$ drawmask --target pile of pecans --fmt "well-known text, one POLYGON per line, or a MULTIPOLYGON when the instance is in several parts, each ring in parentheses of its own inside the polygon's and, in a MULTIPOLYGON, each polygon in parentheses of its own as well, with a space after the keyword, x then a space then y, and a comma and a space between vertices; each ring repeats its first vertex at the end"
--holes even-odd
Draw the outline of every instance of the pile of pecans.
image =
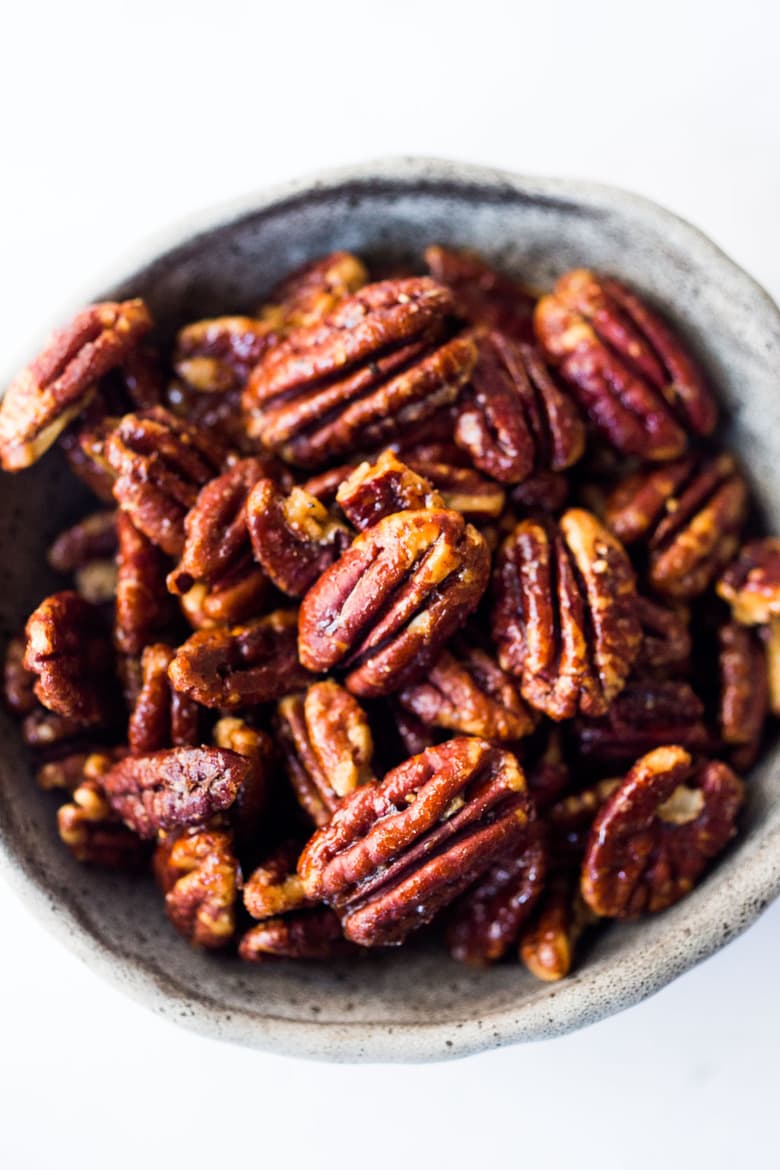
POLYGON ((600 921, 660 911, 686 895, 733 836, 743 797, 742 773, 758 759, 770 710, 780 714, 780 542, 747 533, 749 490, 733 458, 712 446, 716 404, 700 368, 658 314, 619 281, 584 270, 569 271, 541 300, 470 253, 431 246, 425 256, 429 273, 373 281, 357 256, 336 252, 291 275, 254 314, 197 321, 182 328, 169 355, 150 346, 152 320, 142 300, 94 305, 81 312, 11 384, 0 407, 0 460, 7 471, 21 471, 58 442, 73 471, 97 496, 101 507, 56 539, 48 559, 71 585, 40 602, 6 652, 4 696, 35 756, 39 784, 60 794, 59 835, 78 861, 113 868, 152 867, 173 926, 197 947, 235 948, 244 960, 331 958, 398 943, 436 918, 456 959, 483 965, 514 955, 544 981, 566 975, 580 934, 600 921))

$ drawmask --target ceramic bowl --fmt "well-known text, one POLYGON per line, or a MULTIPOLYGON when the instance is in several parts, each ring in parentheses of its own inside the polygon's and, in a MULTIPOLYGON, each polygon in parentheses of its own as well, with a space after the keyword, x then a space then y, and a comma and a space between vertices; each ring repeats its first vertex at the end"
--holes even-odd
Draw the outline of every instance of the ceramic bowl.
MULTIPOLYGON (((514 962, 483 972, 466 969, 420 941, 395 954, 371 955, 357 965, 270 965, 258 967, 194 952, 169 928, 153 883, 81 869, 57 842, 52 801, 35 787, 15 723, 3 714, 0 771, 0 830, 5 873, 27 903, 63 941, 109 979, 159 1013, 209 1035, 279 1052, 333 1060, 433 1060, 567 1032, 625 1008, 654 992, 735 937, 755 919, 780 890, 780 766, 776 749, 756 769, 739 840, 689 898, 660 916, 601 932, 572 976, 556 986, 540 984, 514 962)), ((542 289, 566 268, 585 264, 622 276, 672 314, 707 366, 728 414, 727 439, 741 454, 771 529, 780 532, 780 313, 763 290, 697 230, 644 199, 614 189, 577 182, 534 178, 430 160, 393 160, 326 175, 248 198, 173 229, 114 273, 111 288, 94 287, 83 300, 135 295, 146 297, 165 338, 183 321, 252 306, 291 268, 337 247, 365 254, 417 257, 428 242, 471 246, 542 289)), ((87 501, 55 453, 21 476, 0 476, 0 624, 5 637, 55 583, 46 574, 44 552, 53 534, 83 511, 87 501)))

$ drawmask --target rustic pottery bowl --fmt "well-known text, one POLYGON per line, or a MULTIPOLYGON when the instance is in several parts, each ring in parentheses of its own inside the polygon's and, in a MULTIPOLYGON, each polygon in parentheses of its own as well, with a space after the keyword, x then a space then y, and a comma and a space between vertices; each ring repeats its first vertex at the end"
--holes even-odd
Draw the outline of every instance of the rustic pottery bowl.
MULTIPOLYGON (((397 953, 369 956, 357 965, 272 964, 259 968, 194 952, 168 926, 153 882, 91 872, 75 864, 56 839, 53 803, 34 786, 15 723, 2 713, 3 753, 0 762, 0 854, 6 874, 32 909, 89 964, 159 1013, 206 1034, 280 1052, 334 1060, 435 1060, 523 1040, 554 1036, 617 1012, 653 993, 743 931, 780 891, 780 765, 777 749, 769 752, 751 779, 741 836, 692 896, 654 919, 607 929, 593 943, 575 973, 559 985, 539 984, 517 963, 478 973, 456 965, 443 950, 418 942, 397 953)), ((182 321, 254 305, 284 272, 333 248, 416 257, 428 242, 469 245, 543 289, 566 268, 584 264, 616 273, 669 310, 700 353, 727 407, 727 439, 741 455, 771 529, 780 532, 780 312, 761 288, 694 228, 644 199, 614 189, 576 182, 531 178, 434 160, 390 160, 261 193, 173 229, 121 269, 111 288, 93 288, 79 300, 136 295, 147 298, 164 338, 182 321)), ((84 510, 86 499, 55 453, 27 473, 0 477, 0 628, 5 638, 55 583, 46 572, 44 553, 52 535, 84 510)))

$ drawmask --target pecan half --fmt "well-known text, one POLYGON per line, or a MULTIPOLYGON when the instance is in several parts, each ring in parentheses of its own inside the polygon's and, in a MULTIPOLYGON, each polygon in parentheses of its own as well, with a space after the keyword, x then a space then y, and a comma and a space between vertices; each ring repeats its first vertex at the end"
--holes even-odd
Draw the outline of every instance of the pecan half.
POLYGON ((496 603, 493 614, 493 633, 502 667, 520 677, 522 693, 527 702, 557 721, 577 714, 602 715, 623 687, 640 647, 641 638, 633 570, 621 545, 590 512, 570 508, 557 523, 529 520, 521 522, 500 550, 496 573, 496 603))
POLYGON ((496 860, 518 846, 527 830, 530 806, 522 773, 514 756, 480 739, 455 738, 440 746, 434 746, 389 772, 381 783, 365 785, 346 797, 331 819, 308 843, 299 860, 299 872, 307 896, 335 905, 341 913, 345 937, 363 946, 400 944, 410 931, 430 922, 434 915, 476 880, 496 860))
POLYGON ((116 477, 113 491, 120 508, 129 515, 137 528, 168 555, 179 556, 183 550, 185 538, 184 520, 189 510, 195 505, 200 487, 220 473, 225 456, 221 443, 202 429, 183 421, 160 406, 147 411, 124 416, 105 441, 105 456, 116 477))
POLYGON ((441 496, 446 507, 458 511, 471 523, 480 524, 497 520, 503 512, 506 500, 506 493, 500 485, 471 468, 437 460, 411 456, 409 466, 416 472, 427 479, 441 496))
POLYGON ((456 250, 433 244, 425 250, 425 261, 432 276, 451 291, 457 314, 473 324, 502 331, 510 337, 525 341, 533 337, 532 315, 535 299, 521 283, 492 268, 475 252, 467 250, 456 250))
POLYGON ((140 299, 121 303, 107 302, 90 306, 78 314, 69 325, 53 334, 43 352, 17 376, 8 388, 0 405, 0 463, 6 471, 17 471, 34 463, 54 442, 70 421, 82 411, 96 391, 98 380, 112 368, 122 362, 152 325, 148 311, 140 299))
POLYGON ((62 591, 44 600, 28 619, 26 627, 27 642, 23 666, 38 677, 33 690, 40 702, 51 711, 87 725, 103 723, 110 719, 115 697, 113 681, 113 657, 110 640, 100 611, 74 591, 62 591))
POLYGON ((758 757, 765 722, 769 707, 769 684, 765 652, 760 640, 752 630, 731 621, 719 629, 720 698, 719 705, 719 727, 724 744, 735 745, 730 758, 735 767, 741 770, 751 767, 758 757))
POLYGON ((173 378, 166 385, 163 400, 165 408, 175 416, 196 427, 221 443, 226 449, 250 456, 260 454, 260 444, 248 435, 241 406, 243 390, 238 388, 217 394, 201 393, 185 385, 181 380, 173 378))
MULTIPOLYGON (((69 757, 70 771, 65 784, 71 790, 71 800, 60 807, 57 813, 58 835, 77 861, 97 867, 116 870, 137 869, 148 860, 148 849, 143 841, 119 820, 111 808, 103 789, 102 778, 115 762, 114 756, 107 753, 91 753, 87 755, 69 757), (79 777, 74 774, 79 760, 81 764, 79 777)), ((45 787, 53 787, 53 776, 39 774, 39 782, 45 787)))
POLYGON ((174 648, 162 643, 152 643, 144 649, 141 662, 142 684, 130 716, 128 728, 128 742, 133 755, 143 755, 170 747, 194 746, 200 743, 200 710, 197 704, 173 688, 168 677, 168 668, 174 656, 174 648))
POLYGON ((198 392, 219 394, 242 387, 248 375, 267 349, 278 339, 269 320, 259 320, 253 317, 233 315, 195 321, 178 331, 172 363, 177 374, 187 386, 198 392))
POLYGON ((248 912, 254 919, 263 920, 285 914, 311 905, 304 892, 302 883, 296 868, 301 849, 300 844, 294 841, 286 841, 276 848, 252 873, 245 883, 243 893, 244 904, 248 912))
POLYGON ((129 756, 121 760, 104 776, 103 783, 111 807, 133 831, 143 838, 153 838, 160 832, 202 823, 215 813, 227 809, 233 803, 250 767, 249 761, 235 752, 215 747, 181 747, 139 756, 129 756))
POLYGON ((18 635, 10 639, 7 646, 4 660, 3 695, 6 707, 17 716, 22 717, 30 714, 37 706, 35 692, 36 674, 25 667, 26 636, 18 635))
POLYGON ((250 766, 240 785, 236 798, 229 811, 230 822, 233 827, 237 849, 252 848, 256 843, 266 811, 276 755, 273 739, 267 733, 251 726, 242 719, 231 717, 224 717, 215 724, 213 736, 217 746, 237 753, 248 760, 250 766))
POLYGON ((102 399, 93 398, 76 422, 61 435, 59 445, 65 455, 71 472, 86 485, 101 502, 113 506, 115 502, 113 494, 114 475, 105 457, 105 442, 119 420, 108 415, 102 399))
POLYGON ((444 500, 428 479, 414 471, 391 451, 384 451, 374 463, 364 462, 354 468, 347 467, 338 470, 346 472, 338 488, 335 498, 350 523, 361 532, 370 528, 380 520, 399 511, 446 507, 444 500))
POLYGON ((279 610, 244 625, 200 630, 179 647, 169 668, 169 676, 175 688, 207 707, 235 710, 274 700, 306 684, 312 677, 299 661, 297 651, 297 616, 295 612, 279 610))
POLYGON ((585 427, 578 408, 567 392, 561 389, 536 348, 516 343, 500 333, 492 332, 478 338, 478 358, 467 391, 459 404, 454 435, 456 443, 469 452, 476 466, 502 483, 517 484, 537 473, 562 470, 574 464, 583 453, 585 445, 585 427))
POLYGON ((688 458, 630 476, 617 487, 607 502, 606 524, 628 546, 641 542, 648 556, 647 580, 658 594, 677 600, 686 600, 696 597, 706 589, 735 553, 747 508, 747 487, 731 456, 721 455, 705 461, 688 458))
POLYGON ((302 597, 318 577, 335 561, 350 542, 351 534, 343 524, 333 518, 326 507, 315 497, 298 486, 285 496, 271 479, 259 480, 252 490, 246 502, 245 519, 254 556, 273 583, 283 592, 295 598, 302 597))
POLYGON ((519 955, 526 968, 537 978, 546 982, 558 981, 568 975, 571 969, 576 945, 585 928, 596 921, 596 917, 584 902, 580 894, 575 874, 558 873, 554 876, 544 891, 531 921, 520 937, 519 955))
POLYGON ((442 328, 453 303, 446 290, 427 278, 411 278, 370 285, 346 300, 322 322, 297 331, 270 351, 252 371, 243 398, 249 433, 291 463, 314 468, 353 450, 380 445, 454 400, 473 369, 476 353, 474 341, 464 336, 442 341, 442 328))
POLYGON ((114 646, 119 659, 119 669, 128 703, 134 703, 141 682, 140 657, 146 645, 156 640, 165 633, 173 615, 172 600, 165 590, 165 565, 161 553, 134 525, 128 516, 119 511, 116 518, 118 542, 117 567, 118 572, 113 636, 114 646))
POLYGON ((579 399, 595 426, 619 451, 653 460, 673 459, 685 451, 688 432, 705 436, 713 430, 717 416, 716 405, 700 369, 671 330, 647 305, 618 281, 580 268, 561 276, 553 293, 541 298, 535 309, 534 320, 537 337, 579 399))
POLYGON ((208 828, 195 828, 176 836, 164 839, 157 847, 154 859, 154 868, 158 883, 165 894, 166 911, 173 925, 192 945, 209 949, 219 949, 231 941, 235 932, 235 907, 241 880, 240 870, 232 850, 232 840, 229 832, 208 828))
POLYGON ((318 907, 311 910, 290 914, 282 918, 267 919, 252 928, 241 938, 238 949, 239 958, 253 962, 259 962, 282 958, 321 961, 354 955, 356 949, 344 938, 338 915, 326 907, 318 907))
POLYGON ((767 623, 780 616, 780 539, 765 538, 748 543, 740 550, 737 558, 728 568, 717 583, 717 592, 731 606, 734 619, 744 625, 762 624, 767 623))
POLYGON ((629 918, 664 909, 689 893, 708 865, 725 847, 735 832, 735 820, 743 799, 743 784, 726 764, 713 760, 694 767, 690 755, 680 746, 661 747, 639 759, 599 813, 594 823, 582 869, 581 888, 584 899, 594 912, 605 917, 629 918))
POLYGON ((328 316, 341 302, 364 286, 368 280, 368 273, 362 261, 352 253, 344 251, 334 251, 295 270, 283 279, 271 292, 268 303, 261 306, 258 315, 261 319, 269 319, 276 324, 277 333, 311 325, 328 316))
POLYGON ((614 700, 606 714, 602 718, 577 720, 575 730, 576 742, 583 757, 609 764, 629 764, 653 748, 674 743, 692 750, 706 750, 713 742, 703 721, 704 706, 687 682, 682 680, 649 678, 630 680, 623 691, 614 700))
POLYGON ((576 872, 580 868, 594 820, 600 809, 621 784, 621 778, 610 777, 599 781, 577 792, 563 796, 548 807, 546 819, 548 828, 551 869, 556 873, 569 873, 573 868, 576 872))
POLYGON ((303 600, 299 620, 299 650, 302 664, 313 671, 348 665, 347 688, 368 698, 393 692, 419 676, 435 661, 444 643, 475 609, 488 583, 490 556, 483 538, 455 511, 439 509, 407 511, 388 516, 358 536, 338 561, 320 577, 303 600))

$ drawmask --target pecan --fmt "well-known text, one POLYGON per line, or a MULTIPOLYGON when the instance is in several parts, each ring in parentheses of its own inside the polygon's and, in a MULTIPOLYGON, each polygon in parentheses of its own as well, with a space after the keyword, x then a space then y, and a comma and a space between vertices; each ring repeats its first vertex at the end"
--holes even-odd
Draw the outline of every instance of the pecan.
POLYGON ((193 630, 209 629, 218 626, 234 625, 254 619, 262 610, 269 595, 269 580, 261 569, 255 567, 247 570, 237 569, 227 577, 210 586, 200 581, 180 598, 181 610, 193 630))
POLYGON ((413 755, 419 754, 429 747, 433 746, 436 740, 429 725, 425 724, 415 715, 399 706, 393 712, 394 730, 402 750, 401 759, 406 759, 413 755))
POLYGON ((110 511, 96 511, 61 533, 50 547, 47 558, 51 568, 61 573, 72 573, 86 564, 97 559, 107 559, 113 557, 117 549, 116 514, 110 511))
POLYGON ((758 755, 769 704, 769 684, 766 659, 762 644, 752 630, 731 621, 719 629, 720 698, 719 705, 719 727, 724 744, 736 746, 730 757, 735 767, 743 770, 752 766, 758 755))
POLYGON ((277 340, 270 321, 239 315, 200 320, 186 326, 177 333, 173 361, 173 365, 177 374, 187 386, 198 392, 219 394, 242 387, 248 375, 267 349, 277 340))
POLYGON ((592 828, 582 869, 581 888, 585 901, 599 916, 629 918, 664 909, 688 893, 709 864, 725 847, 735 832, 735 820, 743 799, 743 784, 726 764, 711 760, 694 767, 690 755, 680 746, 661 747, 639 759, 600 811, 592 828))
POLYGON ((577 406, 555 380, 538 350, 531 346, 517 344, 501 333, 491 332, 479 338, 478 357, 467 391, 459 404, 454 436, 457 443, 468 451, 477 467, 502 483, 518 484, 536 473, 564 470, 576 462, 583 453, 585 445, 585 427, 577 406))
POLYGON ((446 507, 460 512, 466 519, 475 524, 497 520, 503 512, 507 494, 500 485, 480 474, 472 468, 462 467, 451 463, 415 457, 410 458, 409 466, 416 472, 427 479, 440 494, 446 507))
MULTIPOLYGON (((98 867, 117 870, 136 869, 146 862, 149 852, 141 839, 121 822, 111 809, 102 785, 102 778, 114 763, 114 756, 108 753, 93 753, 79 757, 70 757, 62 770, 68 773, 65 782, 71 793, 71 800, 58 808, 57 821, 59 836, 77 861, 98 867), (80 775, 75 776, 76 762, 81 759, 80 775)), ((52 774, 43 777, 39 774, 39 782, 45 787, 54 787, 52 774)))
POLYGON ((642 644, 635 664, 637 672, 642 675, 652 674, 657 675, 686 674, 690 666, 691 644, 688 609, 683 606, 669 606, 639 595, 637 599, 638 614, 642 630, 642 644))
POLYGON ((169 668, 169 676, 175 688, 207 707, 235 710, 274 700, 310 681, 311 674, 300 665, 297 653, 297 616, 295 612, 279 610, 243 625, 200 630, 179 647, 169 668))
POLYGON ((599 781, 586 788, 558 799, 547 809, 547 820, 551 869, 558 873, 567 873, 580 867, 593 823, 600 809, 621 784, 621 778, 610 777, 599 781))
POLYGON ((165 632, 172 618, 172 601, 165 589, 165 567, 162 554, 134 525, 128 516, 119 511, 116 520, 118 543, 117 566, 118 571, 113 639, 128 702, 134 702, 141 683, 140 657, 145 646, 165 632))
POLYGON ((739 555, 723 574, 717 584, 717 592, 731 606, 734 619, 744 625, 765 624, 780 616, 780 540, 775 538, 765 538, 748 543, 739 551, 739 555))
POLYGON ((249 961, 258 962, 282 958, 305 960, 326 960, 355 955, 355 948, 344 938, 338 915, 326 907, 318 907, 311 910, 291 914, 284 917, 267 919, 247 931, 241 939, 238 948, 239 957, 249 961))
POLYGON ((384 451, 374 463, 364 462, 353 469, 343 468, 347 473, 341 482, 335 498, 350 523, 361 532, 371 527, 385 517, 401 511, 446 507, 444 499, 433 487, 430 481, 399 460, 392 451, 384 451))
POLYGON ((521 522, 500 550, 497 567, 497 599, 493 614, 493 631, 502 667, 520 677, 522 694, 530 704, 558 721, 577 714, 602 715, 623 686, 640 647, 641 637, 633 572, 621 544, 587 511, 570 508, 557 523, 529 520, 521 522))
POLYGON ((218 394, 201 393, 190 388, 178 379, 173 378, 167 383, 163 399, 165 408, 179 418, 197 427, 217 440, 227 449, 236 451, 248 456, 259 454, 260 444, 248 435, 241 407, 242 389, 238 388, 218 394))
POLYGON ((142 684, 129 719, 128 742, 133 755, 142 755, 170 747, 195 746, 200 742, 199 705, 173 688, 168 677, 168 668, 174 656, 174 649, 164 643, 152 643, 144 649, 141 662, 142 684))
POLYGON ((472 370, 476 354, 474 341, 465 336, 442 341, 441 330, 452 305, 448 291, 425 277, 371 284, 346 300, 321 323, 298 330, 267 353, 251 374, 243 398, 249 433, 292 463, 313 468, 352 450, 379 445, 434 413, 443 405, 453 402, 472 370))
POLYGON ((119 420, 109 416, 101 399, 92 399, 78 421, 61 435, 59 444, 65 455, 70 469, 101 502, 114 506, 115 502, 113 494, 114 475, 105 457, 105 442, 119 420))
POLYGON ((6 471, 17 471, 34 463, 54 442, 70 421, 81 412, 96 392, 98 380, 113 367, 121 363, 151 327, 151 318, 142 300, 132 300, 121 303, 108 302, 91 306, 79 313, 69 325, 53 334, 44 350, 9 386, 0 404, 0 462, 6 471))
POLYGON ((780 623, 779 619, 774 619, 761 631, 765 646, 767 677, 768 675, 769 706, 773 715, 780 716, 780 623))
POLYGON ((546 871, 546 850, 543 835, 536 831, 512 853, 496 862, 456 904, 447 930, 447 943, 453 958, 472 965, 485 966, 502 958, 517 940, 543 889, 546 871))
POLYGON ((532 731, 536 721, 535 716, 522 699, 516 681, 500 667, 488 653, 479 647, 461 639, 443 653, 421 682, 404 687, 398 694, 398 702, 426 724, 464 734, 476 735, 489 740, 508 742, 521 739, 532 731))
POLYGON ((44 763, 36 770, 36 781, 39 787, 46 791, 56 791, 63 790, 71 794, 77 789, 84 779, 85 765, 93 754, 90 750, 75 751, 44 763))
POLYGON ((312 670, 326 670, 341 665, 349 667, 346 686, 355 693, 368 698, 390 693, 421 676, 437 657, 447 639, 475 609, 488 583, 490 555, 483 538, 455 511, 439 509, 407 511, 388 516, 358 536, 338 561, 320 577, 303 600, 299 620, 299 647, 302 664, 312 670))
POLYGON ((104 777, 104 787, 112 808, 133 831, 143 838, 153 838, 160 831, 200 824, 217 812, 225 810, 233 803, 250 767, 249 761, 235 752, 219 748, 199 747, 180 747, 137 756, 130 756, 118 762, 104 777))
POLYGON ((3 695, 6 707, 16 715, 22 717, 30 714, 37 706, 35 692, 36 674, 25 667, 26 638, 21 634, 11 638, 7 644, 4 662, 3 695))
POLYGON ((496 860, 518 846, 527 831, 530 806, 522 773, 514 756, 480 739, 455 738, 440 746, 434 746, 389 772, 381 783, 369 783, 347 796, 327 824, 320 828, 304 849, 298 864, 306 896, 335 905, 341 913, 345 937, 363 946, 401 943, 410 931, 431 921, 435 914, 481 876, 496 860))
POLYGON ((558 725, 546 721, 531 739, 524 757, 524 764, 528 788, 534 800, 535 807, 540 810, 546 809, 571 783, 571 771, 564 753, 562 732, 558 725))
POLYGON ((629 764, 653 748, 673 743, 695 750, 705 750, 712 742, 703 720, 704 706, 687 682, 681 680, 648 678, 629 681, 622 693, 615 698, 606 715, 600 718, 578 720, 575 729, 576 739, 581 756, 609 764, 629 764))
POLYGON ((350 534, 346 527, 332 517, 325 506, 315 497, 299 487, 293 488, 288 496, 283 495, 272 480, 265 478, 256 483, 246 502, 245 518, 255 558, 272 582, 283 592, 292 597, 302 597, 315 580, 335 561, 350 542, 350 534))
POLYGON ((513 488, 509 498, 512 505, 522 511, 556 513, 563 509, 569 495, 569 483, 565 475, 550 471, 540 471, 513 488))
POLYGON ((22 725, 22 739, 26 746, 43 755, 54 751, 59 752, 63 745, 75 740, 79 740, 84 736, 85 727, 82 721, 56 713, 36 704, 35 709, 25 716, 22 725))
POLYGON ((245 883, 243 893, 244 903, 248 912, 254 919, 261 920, 275 917, 311 905, 304 892, 302 883, 296 868, 301 849, 296 841, 286 841, 275 849, 253 872, 245 883))
POLYGON ((373 738, 365 713, 354 698, 332 679, 311 685, 305 693, 286 697, 278 705, 276 724, 277 737, 285 760, 286 771, 300 806, 317 827, 327 822, 343 796, 372 779, 373 738))
POLYGON ((27 642, 23 666, 38 677, 33 689, 40 702, 51 711, 87 725, 105 722, 110 718, 114 699, 113 672, 113 656, 109 637, 100 612, 90 603, 73 591, 62 591, 44 600, 29 618, 26 627, 27 642))
POLYGON ((165 838, 157 847, 154 859, 154 868, 157 879, 165 895, 166 911, 175 929, 195 946, 207 949, 217 949, 230 943, 235 931, 235 907, 241 880, 240 869, 233 854, 231 833, 218 829, 195 828, 176 836, 165 838))
POLYGON ((254 846, 266 811, 275 757, 274 742, 268 734, 251 726, 243 720, 232 717, 222 717, 214 727, 214 743, 219 747, 238 753, 249 761, 250 767, 243 779, 229 814, 238 848, 254 846))
POLYGON ((521 935, 519 949, 520 958, 529 971, 540 980, 549 982, 561 980, 570 972, 576 945, 584 929, 596 921, 596 917, 585 904, 577 886, 576 875, 560 873, 554 876, 542 895, 533 918, 521 935))
POLYGON ((340 303, 368 282, 368 274, 364 265, 358 257, 346 251, 335 251, 303 266, 291 273, 272 290, 268 304, 261 306, 258 316, 275 322, 277 333, 313 324, 328 316, 340 303))
POLYGON ((105 441, 105 457, 117 476, 113 491, 120 508, 129 515, 137 528, 168 555, 179 556, 183 549, 185 537, 184 522, 188 511, 195 505, 200 487, 220 473, 225 451, 216 439, 198 427, 185 422, 161 407, 124 416, 105 441))
POLYGON ((540 299, 533 314, 537 337, 574 391, 596 427, 621 452, 653 460, 672 459, 684 453, 688 432, 705 436, 713 430, 717 416, 716 406, 702 373, 679 340, 657 314, 618 281, 580 268, 561 276, 553 293, 540 299))
POLYGON ((456 312, 472 324, 502 331, 510 337, 525 341, 533 337, 532 316, 535 299, 523 285, 489 266, 479 255, 472 251, 451 249, 438 245, 431 245, 425 251, 425 259, 431 275, 451 290, 456 312))

